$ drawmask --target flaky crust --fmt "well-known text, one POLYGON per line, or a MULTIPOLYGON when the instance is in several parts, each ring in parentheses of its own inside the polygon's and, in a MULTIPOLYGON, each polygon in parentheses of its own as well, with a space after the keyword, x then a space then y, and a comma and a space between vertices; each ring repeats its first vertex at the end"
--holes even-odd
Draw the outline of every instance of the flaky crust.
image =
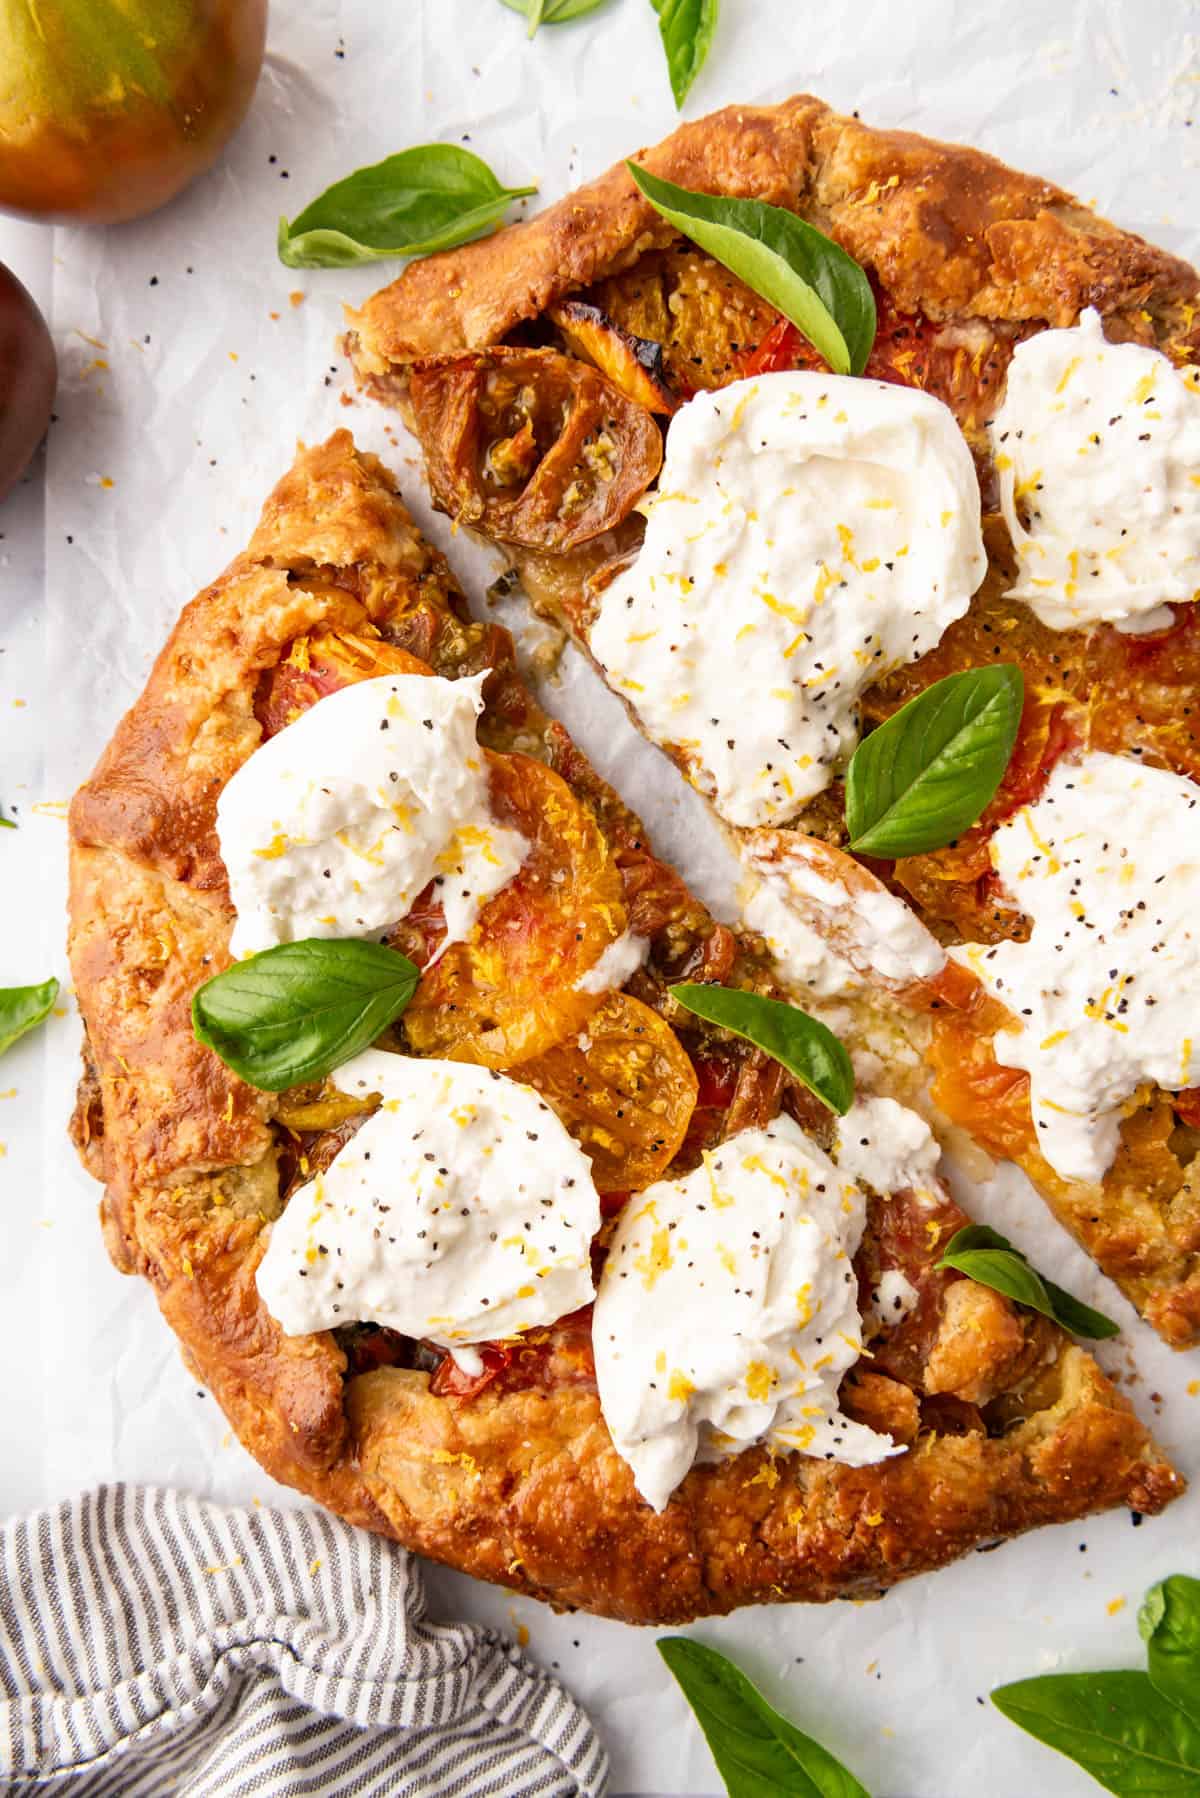
MULTIPOLYGON (((101 1218, 116 1265, 148 1278, 194 1372, 210 1386, 246 1447, 271 1474, 350 1519, 460 1568, 550 1601, 642 1622, 676 1621, 761 1600, 872 1594, 988 1540, 1119 1503, 1156 1512, 1183 1483, 1092 1360, 1052 1328, 996 1299, 1002 1328, 988 1327, 991 1362, 980 1361, 978 1319, 947 1308, 928 1390, 965 1387, 962 1360, 992 1393, 1019 1379, 1024 1409, 1001 1435, 925 1432, 905 1457, 871 1470, 753 1454, 691 1474, 661 1518, 637 1498, 628 1469, 614 1453, 590 1387, 494 1392, 465 1405, 432 1396, 426 1374, 390 1367, 348 1378, 347 1360, 331 1335, 285 1338, 260 1302, 254 1275, 281 1199, 272 1096, 251 1091, 192 1039, 188 1012, 193 987, 227 962, 231 912, 213 827, 217 793, 260 739, 253 706, 258 679, 296 635, 324 625, 442 616, 465 641, 458 596, 442 559, 420 539, 384 468, 342 433, 302 453, 270 498, 248 551, 184 610, 145 687, 71 809, 71 959, 90 1046, 75 1130, 87 1166, 106 1184, 101 1218)), ((531 710, 525 729, 563 734, 531 710)))
MULTIPOLYGON (((1189 265, 1100 217, 1056 185, 1015 171, 980 151, 903 132, 875 130, 806 94, 769 108, 732 107, 688 125, 634 158, 653 173, 691 189, 762 200, 795 210, 831 235, 876 276, 901 309, 940 319, 967 317, 1068 326, 1087 305, 1118 321, 1115 336, 1200 339, 1196 273, 1189 265)), ((363 380, 387 378, 421 357, 495 344, 566 294, 612 275, 674 240, 676 233, 644 199, 622 163, 538 215, 481 241, 414 264, 357 311, 347 310, 349 348, 363 380)))
MULTIPOLYGON (((975 149, 868 126, 801 95, 774 108, 732 108, 688 125, 638 158, 649 170, 684 186, 789 206, 834 237, 872 274, 898 309, 969 330, 978 323, 1015 329, 1071 325, 1088 305, 1101 311, 1109 337, 1153 343, 1180 362, 1200 357, 1200 278, 1190 265, 1112 224, 1051 183, 1019 173, 975 149)), ((414 265, 349 318, 347 345, 363 385, 404 405, 406 366, 416 358, 494 344, 575 289, 595 286, 677 239, 672 229, 641 196, 623 163, 538 216, 478 243, 414 265)), ((1054 1174, 1033 1144, 1015 1155, 1060 1219, 1170 1345, 1182 1349, 1200 1342, 1200 1225, 1191 1169, 1167 1205, 1147 1194, 1145 1171, 1124 1154, 1100 1186, 1067 1183, 1054 1174)), ((555 617, 588 654, 577 595, 590 567, 578 560, 572 595, 571 564, 509 552, 535 604, 555 617)), ((988 410, 959 420, 975 448, 988 410)), ((993 578, 1003 571, 992 541, 993 578)))

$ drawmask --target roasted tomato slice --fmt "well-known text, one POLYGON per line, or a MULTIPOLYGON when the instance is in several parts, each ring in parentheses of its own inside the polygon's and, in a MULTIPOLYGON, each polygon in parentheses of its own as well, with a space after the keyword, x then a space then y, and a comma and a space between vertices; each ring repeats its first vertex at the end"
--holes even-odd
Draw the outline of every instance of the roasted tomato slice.
POLYGON ((572 351, 601 370, 623 393, 650 411, 670 415, 678 409, 679 402, 664 374, 662 345, 619 328, 597 305, 568 299, 550 308, 549 316, 562 333, 572 351))
POLYGON ((545 1390, 574 1385, 588 1385, 594 1382, 595 1371, 592 1347, 592 1307, 588 1305, 557 1320, 553 1325, 529 1331, 521 1337, 473 1345, 484 1365, 480 1374, 466 1374, 447 1353, 433 1374, 429 1388, 433 1395, 468 1402, 495 1383, 503 1390, 537 1388, 545 1390))
POLYGON ((380 639, 345 631, 329 631, 296 639, 286 659, 264 675, 256 699, 255 711, 266 738, 274 735, 320 699, 358 681, 393 673, 431 675, 428 664, 406 651, 380 639))
POLYGON ((640 1191, 662 1175, 684 1140, 697 1101, 698 1083, 692 1063, 673 1031, 654 1011, 626 993, 607 994, 581 1035, 561 1043, 544 1055, 522 1065, 521 1080, 539 1090, 591 1159, 594 1182, 601 1193, 640 1191))
POLYGON ((619 525, 657 476, 662 462, 662 435, 651 414, 593 367, 553 350, 498 347, 418 364, 411 373, 410 400, 435 502, 456 520, 478 528, 493 540, 534 549, 567 551, 619 525))
POLYGON ((1200 1129, 1200 1088, 1193 1087, 1178 1091, 1172 1097, 1172 1104, 1180 1120, 1191 1128, 1200 1129))
POLYGON ((415 1051, 504 1069, 528 1061, 580 1030, 600 1003, 600 996, 574 989, 627 924, 619 871, 595 819, 560 777, 543 764, 523 755, 489 755, 492 809, 498 821, 519 831, 531 846, 518 875, 486 904, 469 939, 453 945, 423 976, 403 1019, 408 1038, 415 1051))
POLYGON ((999 1063, 993 1053, 991 1036, 1007 1015, 993 1001, 985 1001, 971 1015, 947 1009, 936 1013, 926 1060, 933 1073, 932 1096, 951 1119, 968 1130, 980 1145, 997 1157, 1017 1159, 1038 1146, 1030 1106, 1030 1082, 1028 1073, 999 1063))

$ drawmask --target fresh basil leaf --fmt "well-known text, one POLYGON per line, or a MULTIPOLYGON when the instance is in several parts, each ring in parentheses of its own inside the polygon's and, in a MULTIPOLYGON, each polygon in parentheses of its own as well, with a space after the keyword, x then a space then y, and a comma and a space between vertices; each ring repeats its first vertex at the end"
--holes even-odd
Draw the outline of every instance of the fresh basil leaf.
POLYGON ((861 267, 829 237, 789 211, 759 201, 708 195, 676 186, 631 163, 626 164, 643 196, 678 230, 714 257, 790 320, 838 374, 862 373, 876 332, 876 309, 871 287, 861 267))
POLYGON ((828 1108, 841 1115, 848 1111, 854 1099, 854 1075, 849 1056, 842 1042, 822 1023, 795 1006, 743 990, 702 983, 680 983, 669 988, 670 995, 687 1010, 746 1039, 776 1059, 807 1086, 828 1108))
POLYGON ((948 1244, 937 1267, 954 1269, 1057 1322, 1077 1337, 1103 1339, 1118 1335, 1121 1326, 1036 1272, 1021 1253, 1004 1237, 987 1226, 974 1224, 959 1230, 948 1244))
POLYGON ((719 0, 650 0, 659 18, 660 34, 666 56, 670 81, 677 109, 682 110, 687 97, 709 54, 719 17, 719 0))
POLYGON ((0 817, 0 828, 17 829, 15 821, 4 817, 0 817))
POLYGON ((20 1037, 43 1021, 50 1014, 59 991, 59 982, 53 977, 39 985, 0 989, 0 1055, 8 1050, 20 1037))
MULTIPOLYGON (((566 23, 599 9, 608 0, 544 0, 537 23, 532 25, 528 35, 533 36, 539 24, 550 25, 566 23)), ((502 5, 530 20, 539 0, 501 0, 502 5)))
POLYGON ((532 39, 543 21, 546 7, 546 0, 528 0, 527 9, 527 16, 528 22, 527 37, 532 39))
POLYGON ((387 258, 423 256, 458 245, 498 225, 511 201, 537 192, 536 187, 504 188, 484 161, 461 146, 436 143, 415 147, 358 170, 327 189, 290 222, 280 218, 277 247, 280 260, 290 267, 345 267, 387 258))
POLYGON ((681 1637, 660 1638, 656 1646, 696 1715, 730 1798, 870 1798, 866 1790, 836 1758, 771 1707, 747 1677, 727 1657, 697 1641, 681 1637))
POLYGON ((849 764, 845 784, 847 826, 852 850, 888 858, 921 854, 947 845, 979 819, 1004 777, 1019 728, 1023 699, 1023 677, 1016 665, 1000 664, 948 675, 916 696, 861 741, 849 764))
POLYGON ((403 954, 367 941, 310 939, 278 946, 243 960, 203 984, 194 995, 192 1009, 193 1033, 249 1084, 265 1091, 277 1091, 321 1077, 370 1045, 409 1002, 419 979, 419 970, 403 954))
POLYGON ((1045 1675, 1009 1684, 991 1692, 992 1703, 1013 1723, 1078 1764, 1106 1790, 1123 1798, 1193 1798, 1200 1790, 1200 1731, 1187 1715, 1160 1694, 1145 1673, 1134 1671, 1045 1675))
POLYGON ((1157 1692, 1185 1712, 1200 1731, 1200 1580, 1182 1575, 1172 1575, 1149 1589, 1139 1615, 1139 1628, 1147 1644, 1148 1675, 1157 1692))

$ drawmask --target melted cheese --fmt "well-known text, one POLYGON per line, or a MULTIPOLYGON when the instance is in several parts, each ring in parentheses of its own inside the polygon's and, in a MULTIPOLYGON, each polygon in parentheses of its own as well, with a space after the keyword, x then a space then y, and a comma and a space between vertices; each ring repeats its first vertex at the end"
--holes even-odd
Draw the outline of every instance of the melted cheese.
POLYGON ((474 736, 485 675, 461 680, 394 674, 366 680, 327 696, 258 748, 228 782, 217 804, 217 828, 237 918, 231 947, 237 956, 308 937, 365 937, 402 919, 431 880, 445 910, 448 944, 467 936, 484 901, 513 879, 528 848, 521 834, 497 824, 490 810, 486 762, 474 736))
POLYGON ((1191 600, 1200 590, 1200 370, 1177 371, 1163 353, 1137 345, 1107 343, 1097 312, 1089 308, 1074 328, 1042 331, 1017 347, 1008 375, 1005 399, 990 429, 1005 517, 1019 558, 1019 575, 1012 589, 1046 625, 1059 629, 1080 628, 1105 620, 1127 631, 1151 631, 1169 625, 1173 616, 1162 602, 1191 600))
POLYGON ((829 783, 858 740, 858 697, 869 683, 931 649, 966 608, 985 571, 978 489, 970 453, 948 408, 924 393, 874 381, 803 373, 771 375, 698 396, 680 409, 669 429, 665 467, 649 511, 645 541, 634 566, 607 586, 590 637, 591 650, 653 738, 682 757, 693 780, 729 822, 740 827, 783 822, 829 783))
POLYGON ((256 1280, 265 1304, 287 1334, 301 1334, 367 1320, 450 1347, 519 1334, 585 1305, 593 1295, 590 1249, 601 1215, 588 1159, 536 1092, 490 1070, 370 1050, 338 1069, 337 1086, 349 1094, 381 1093, 384 1101, 323 1173, 296 1191, 274 1225, 256 1280))

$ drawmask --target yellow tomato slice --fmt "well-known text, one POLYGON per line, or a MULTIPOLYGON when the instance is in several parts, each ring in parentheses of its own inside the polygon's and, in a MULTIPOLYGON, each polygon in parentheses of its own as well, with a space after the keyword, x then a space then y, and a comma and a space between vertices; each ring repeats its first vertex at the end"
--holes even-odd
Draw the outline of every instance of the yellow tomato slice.
POLYGON ((558 774, 524 754, 488 754, 492 809, 498 821, 521 832, 531 846, 517 876, 485 905, 468 940, 453 945, 423 976, 403 1019, 408 1041, 417 1052, 502 1068, 523 1064, 579 1031, 600 1003, 600 996, 577 991, 576 984, 627 927, 620 873, 596 821, 558 774))
POLYGON ((640 1191, 662 1175, 680 1148, 697 1102, 698 1075, 680 1041, 657 1013, 627 993, 609 993, 587 1023, 586 1031, 521 1067, 520 1079, 540 1092, 591 1159, 596 1186, 601 1193, 640 1191))

